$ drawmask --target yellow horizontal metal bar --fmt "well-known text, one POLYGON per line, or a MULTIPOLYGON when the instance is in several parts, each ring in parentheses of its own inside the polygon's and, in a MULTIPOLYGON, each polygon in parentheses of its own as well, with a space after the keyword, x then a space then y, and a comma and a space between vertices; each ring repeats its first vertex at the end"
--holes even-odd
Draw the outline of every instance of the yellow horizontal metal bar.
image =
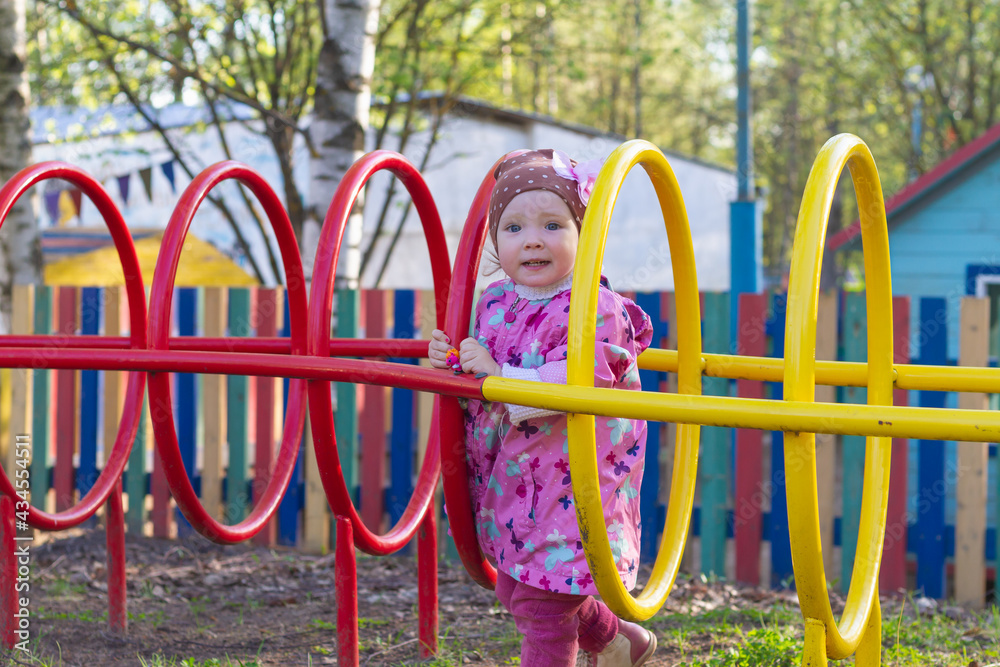
MULTIPOLYGON (((893 364, 894 386, 900 389, 969 392, 1000 393, 1000 368, 893 364)), ((701 365, 703 374, 710 377, 776 382, 783 382, 784 358, 746 356, 703 353, 701 365)), ((816 385, 867 387, 868 379, 868 367, 866 363, 816 360, 816 385)), ((677 350, 650 349, 643 352, 638 359, 640 369, 668 372, 677 372, 677 350)))
POLYGON ((630 391, 629 390, 558 385, 490 376, 484 380, 482 390, 484 399, 567 412, 659 421, 792 432, 820 433, 983 442, 1000 442, 1000 412, 916 407, 819 403, 630 391))

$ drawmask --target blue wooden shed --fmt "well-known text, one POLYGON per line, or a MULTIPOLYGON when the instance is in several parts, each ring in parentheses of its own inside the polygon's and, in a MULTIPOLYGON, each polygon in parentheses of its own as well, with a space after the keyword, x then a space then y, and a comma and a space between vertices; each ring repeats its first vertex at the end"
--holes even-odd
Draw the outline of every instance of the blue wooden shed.
MULTIPOLYGON (((997 314, 1000 309, 1000 126, 999 122, 976 139, 962 147, 930 171, 912 182, 886 201, 893 288, 893 294, 910 296, 914 303, 910 354, 920 357, 921 326, 917 305, 919 297, 943 297, 947 300, 946 323, 951 331, 957 331, 960 299, 968 294, 991 298, 991 354, 996 355, 997 314)), ((855 224, 830 237, 825 248, 830 253, 861 248, 860 222, 855 224)), ((957 359, 958 337, 951 335, 948 341, 948 358, 957 359)))
MULTIPOLYGON (((958 358, 960 303, 963 296, 989 297, 991 314, 990 356, 998 355, 998 313, 1000 309, 1000 122, 886 200, 893 294, 911 297, 910 356, 912 363, 954 364, 958 358)), ((912 521, 908 534, 908 550, 916 560, 917 578, 927 595, 938 598, 946 594, 943 556, 954 554, 954 528, 956 511, 957 445, 953 442, 911 440, 908 461, 908 510, 912 521), (930 491, 943 479, 946 491, 943 497, 930 491), (932 501, 924 507, 918 503, 930 497, 932 501)), ((996 446, 991 446, 988 466, 987 531, 986 558, 996 561, 997 471, 996 446)), ((827 239, 827 254, 861 249, 859 221, 827 239)), ((910 392, 909 405, 957 408, 957 393, 910 392)))

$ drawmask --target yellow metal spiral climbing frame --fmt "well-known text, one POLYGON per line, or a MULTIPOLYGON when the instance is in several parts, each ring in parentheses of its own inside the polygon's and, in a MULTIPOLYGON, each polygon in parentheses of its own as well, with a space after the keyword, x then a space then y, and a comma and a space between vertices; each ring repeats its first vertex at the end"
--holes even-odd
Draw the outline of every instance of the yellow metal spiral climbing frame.
POLYGON ((891 282, 885 207, 875 162, 867 146, 856 136, 844 134, 831 138, 820 151, 808 179, 796 227, 788 291, 785 359, 702 354, 698 289, 690 230, 679 186, 665 157, 654 145, 638 140, 624 143, 607 160, 598 177, 581 230, 570 311, 567 386, 554 386, 493 376, 483 382, 485 399, 567 411, 572 482, 580 532, 590 570, 602 598, 618 616, 631 620, 647 620, 662 607, 678 573, 693 505, 700 424, 785 431, 785 467, 800 474, 786 475, 790 537, 795 580, 805 624, 804 666, 817 667, 854 654, 859 667, 880 665, 881 623, 877 583, 885 530, 892 436, 987 442, 1000 440, 1000 413, 892 406, 892 388, 1000 392, 1000 370, 893 365, 891 282), (639 358, 640 367, 678 373, 678 394, 641 393, 593 387, 593 364, 598 281, 610 219, 625 177, 637 164, 644 168, 657 194, 669 241, 676 297, 678 351, 648 349, 639 358), (666 525, 650 579, 638 596, 633 597, 621 582, 609 544, 598 483, 594 415, 678 422, 677 439, 666 525), (821 262, 831 204, 840 175, 846 167, 851 175, 859 206, 867 286, 868 364, 815 361, 815 347, 821 262), (816 476, 815 433, 867 435, 863 494, 857 551, 845 609, 838 624, 831 610, 823 565, 816 476), (784 401, 701 395, 701 375, 784 382, 784 401), (868 405, 817 404, 814 395, 816 383, 867 387, 868 405))
MULTIPOLYGON (((840 175, 846 166, 850 170, 860 213, 866 277, 866 303, 868 315, 868 405, 892 405, 893 357, 892 302, 887 226, 882 191, 874 160, 866 145, 854 135, 840 135, 829 140, 820 152, 809 175, 796 227, 788 293, 784 378, 784 392, 789 401, 815 401, 815 348, 821 265, 830 209, 840 175)), ((880 664, 881 626, 878 599, 878 576, 885 530, 891 454, 891 437, 867 437, 858 545, 847 600, 840 624, 834 619, 827 591, 821 544, 814 433, 792 432, 785 434, 785 466, 796 473, 786 475, 787 495, 796 500, 788 506, 790 540, 795 580, 806 628, 803 665, 827 665, 827 657, 842 659, 857 651, 857 665, 880 664)))

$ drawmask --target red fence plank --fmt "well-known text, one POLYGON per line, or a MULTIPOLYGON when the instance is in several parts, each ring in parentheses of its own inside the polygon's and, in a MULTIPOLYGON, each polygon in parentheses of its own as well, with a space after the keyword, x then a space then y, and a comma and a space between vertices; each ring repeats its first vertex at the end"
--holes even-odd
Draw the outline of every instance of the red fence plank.
MULTIPOLYGON (((164 472, 163 464, 154 438, 154 453, 149 492, 152 497, 152 508, 149 514, 149 519, 152 524, 153 536, 160 538, 171 538, 174 521, 174 514, 171 510, 171 504, 172 496, 164 472)), ((149 415, 155 415, 157 410, 161 410, 165 407, 156 404, 150 396, 149 405, 149 415)), ((175 384, 176 375, 170 372, 169 377, 170 387, 168 395, 174 397, 175 384)), ((171 336, 177 336, 176 315, 171 318, 171 336)), ((152 424, 147 420, 147 431, 152 435, 152 424)))
MULTIPOLYGON (((256 377, 256 392, 257 408, 255 412, 256 417, 255 458, 253 492, 253 499, 255 503, 263 493, 271 477, 274 454, 275 399, 274 378, 268 377, 256 377)), ((256 307, 257 337, 273 337, 277 335, 277 293, 275 289, 262 289, 257 292, 256 307)), ((254 538, 254 543, 266 546, 274 544, 276 537, 276 522, 273 517, 254 538)))
MULTIPOLYGON (((736 435, 735 491, 734 504, 734 540, 736 556, 736 581, 755 585, 759 583, 763 504, 765 497, 761 484, 763 476, 763 458, 762 431, 750 429, 738 429, 736 435)), ((737 340, 737 351, 738 355, 766 356, 765 326, 767 319, 768 295, 752 294, 740 294, 739 298, 737 340)), ((759 381, 737 380, 737 396, 745 398, 763 398, 763 383, 759 381)))
MULTIPOLYGON (((906 551, 907 547, 907 475, 908 439, 893 438, 892 449, 886 531, 884 539, 883 556, 880 572, 880 591, 890 593, 907 587, 906 551)), ((893 297, 894 364, 909 364, 910 312, 910 297, 893 297)), ((908 391, 896 388, 893 394, 893 404, 903 406, 908 405, 908 391)))
MULTIPOLYGON (((79 418, 76 402, 76 370, 57 370, 56 375, 56 421, 55 440, 56 454, 53 483, 56 496, 56 511, 64 511, 74 506, 74 457, 79 418)), ((73 287, 59 287, 57 329, 60 334, 67 337, 75 335, 77 314, 77 288, 73 287)))
MULTIPOLYGON (((153 467, 150 484, 150 492, 152 496, 153 505, 149 517, 153 527, 153 536, 160 538, 170 538, 173 521, 173 512, 170 511, 171 495, 165 475, 158 448, 153 458, 153 467)), ((170 373, 170 396, 174 396, 174 381, 175 375, 170 373)), ((150 401, 149 406, 150 413, 163 408, 150 401)), ((151 424, 147 423, 147 429, 152 429, 151 424)))

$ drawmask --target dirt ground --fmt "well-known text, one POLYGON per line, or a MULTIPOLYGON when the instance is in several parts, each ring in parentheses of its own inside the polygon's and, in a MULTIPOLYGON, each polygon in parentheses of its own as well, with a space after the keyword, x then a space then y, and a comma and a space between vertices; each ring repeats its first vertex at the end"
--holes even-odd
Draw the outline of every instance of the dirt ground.
MULTIPOLYGON (((269 666, 337 664, 333 556, 310 556, 285 548, 268 549, 246 545, 218 546, 198 537, 172 541, 130 536, 127 540, 127 566, 129 625, 126 638, 114 636, 108 632, 104 530, 89 530, 63 536, 33 548, 30 601, 31 654, 9 653, 6 664, 70 666, 203 665, 240 665, 269 666)), ((459 564, 442 563, 439 568, 440 629, 441 647, 438 660, 418 660, 416 562, 412 556, 378 558, 363 556, 358 562, 361 665, 502 665, 518 653, 519 640, 509 615, 489 592, 472 583, 459 564)), ((779 603, 795 607, 795 594, 679 580, 663 612, 696 614, 723 607, 750 617, 779 603)), ((655 626, 662 644, 650 666, 675 665, 684 658, 671 640, 670 626, 655 626)), ((687 655, 697 650, 698 636, 686 638, 687 655)))
MULTIPOLYGON (((32 658, 13 652, 13 663, 94 666, 171 665, 190 658, 195 665, 215 658, 223 665, 336 665, 336 646, 333 555, 311 556, 286 548, 269 549, 247 545, 218 546, 197 536, 181 540, 128 537, 126 549, 129 625, 125 638, 110 635, 107 623, 105 538, 103 530, 93 530, 51 540, 31 551, 31 614, 32 658)), ((375 558, 361 555, 358 566, 362 664, 393 664, 418 659, 415 557, 375 558)), ((440 625, 445 644, 466 636, 487 644, 493 631, 504 632, 506 623, 493 623, 493 594, 472 584, 460 568, 442 564, 439 581, 440 625)))

